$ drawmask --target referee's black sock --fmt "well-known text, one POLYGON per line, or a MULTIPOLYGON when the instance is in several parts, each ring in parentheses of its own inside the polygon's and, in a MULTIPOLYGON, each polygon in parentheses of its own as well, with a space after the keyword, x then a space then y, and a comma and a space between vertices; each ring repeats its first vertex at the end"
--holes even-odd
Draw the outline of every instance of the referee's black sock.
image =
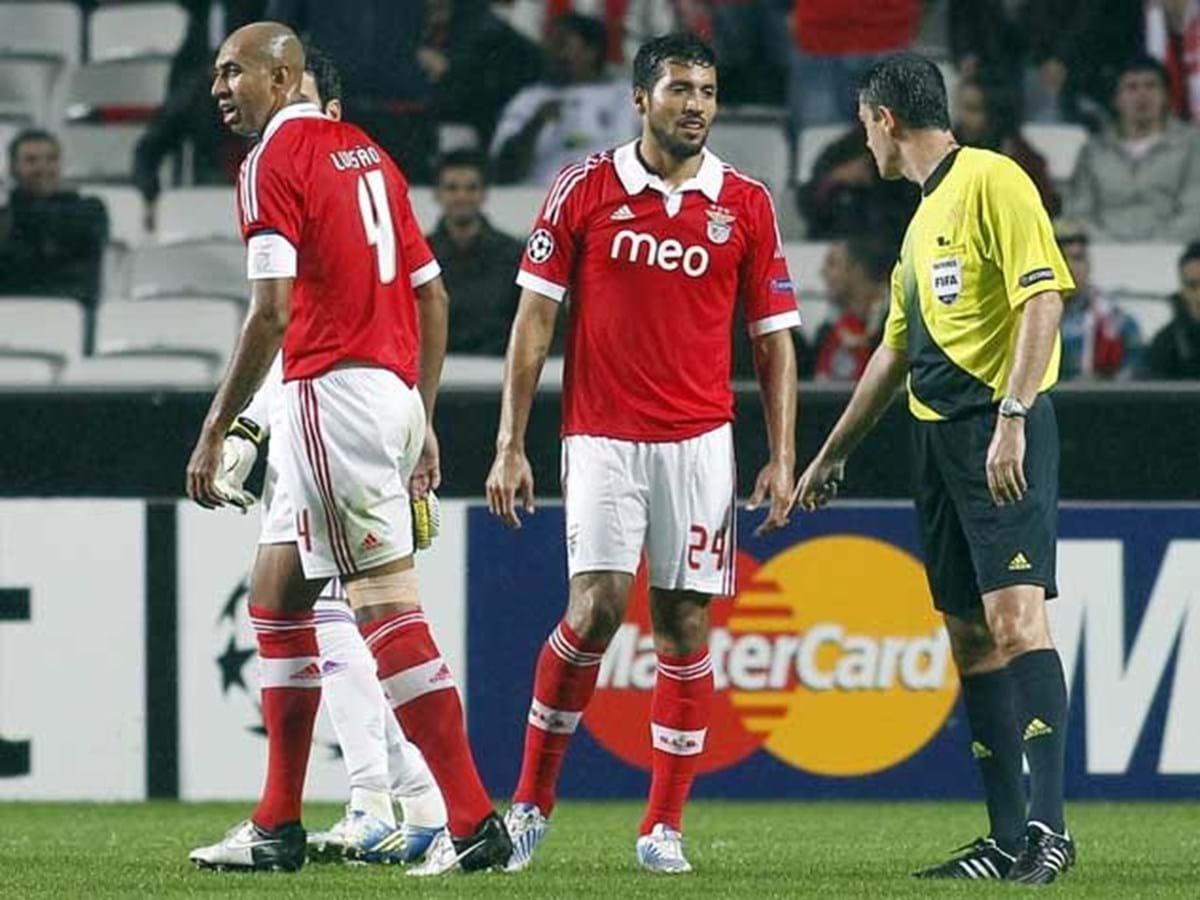
POLYGON ((1022 775, 1022 744, 1014 697, 1014 681, 1006 668, 995 671, 961 677, 965 706, 972 736, 971 751, 976 760, 983 780, 992 837, 1003 850, 1014 855, 1019 850, 1026 823, 1025 796, 1022 775))
POLYGON ((1066 724, 1068 705, 1066 683, 1058 651, 1052 648, 1029 651, 1011 660, 1008 667, 1013 679, 1020 731, 1023 737, 1025 754, 1030 766, 1030 797, 1029 820, 1041 822, 1058 834, 1065 833, 1063 802, 1066 724))

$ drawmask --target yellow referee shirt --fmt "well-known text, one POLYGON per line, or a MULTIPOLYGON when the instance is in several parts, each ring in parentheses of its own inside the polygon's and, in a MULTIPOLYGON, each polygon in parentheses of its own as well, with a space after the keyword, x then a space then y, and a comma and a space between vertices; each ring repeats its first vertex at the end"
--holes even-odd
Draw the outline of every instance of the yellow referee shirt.
MULTIPOLYGON (((1010 374, 1023 304, 1042 291, 1070 292, 1075 286, 1035 186, 1021 168, 1008 157, 983 149, 963 148, 952 151, 922 187, 923 198, 907 229, 898 263, 893 270, 890 307, 883 337, 885 346, 908 354, 909 411, 920 420, 943 420, 987 406, 1003 397, 1010 374)), ((1040 388, 1044 392, 1057 382, 1061 349, 1057 344, 1040 388)))

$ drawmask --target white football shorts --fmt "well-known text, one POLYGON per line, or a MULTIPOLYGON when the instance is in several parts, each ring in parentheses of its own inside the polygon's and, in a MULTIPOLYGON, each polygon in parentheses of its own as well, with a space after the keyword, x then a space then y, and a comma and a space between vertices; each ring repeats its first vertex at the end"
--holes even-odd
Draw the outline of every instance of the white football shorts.
POLYGON ((727 596, 734 592, 736 548, 736 475, 731 426, 727 424, 706 433, 680 442, 636 442, 575 434, 563 440, 561 476, 565 507, 569 575, 598 570, 636 573, 644 550, 647 555, 650 587, 727 596))
POLYGON ((281 403, 272 405, 267 477, 263 493, 264 513, 260 544, 297 542, 306 579, 312 580, 359 573, 414 553, 408 483, 423 446, 425 430, 424 410, 418 392, 389 370, 357 367, 336 369, 315 378, 285 382, 281 403))

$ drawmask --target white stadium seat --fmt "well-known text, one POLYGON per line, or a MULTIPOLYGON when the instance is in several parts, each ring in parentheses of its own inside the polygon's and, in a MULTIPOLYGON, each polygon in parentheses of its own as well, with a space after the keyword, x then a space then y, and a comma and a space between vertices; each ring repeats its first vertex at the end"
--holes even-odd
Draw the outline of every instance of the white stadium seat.
POLYGON ((139 191, 129 186, 84 183, 78 186, 79 192, 84 195, 97 197, 103 202, 108 213, 110 240, 118 242, 130 247, 138 246, 146 242, 147 236, 144 227, 144 202, 139 191))
POLYGON ((1114 293, 1111 298, 1120 308, 1137 322, 1143 343, 1148 344, 1153 338, 1173 317, 1172 304, 1163 296, 1114 293))
POLYGON ((133 251, 130 260, 130 277, 131 293, 138 297, 171 294, 217 294, 241 299, 247 295, 245 249, 239 241, 222 239, 198 239, 143 246, 133 251))
POLYGON ((242 320, 240 304, 230 301, 207 299, 177 299, 154 302, 112 301, 101 305, 97 311, 95 330, 95 348, 98 355, 138 355, 160 353, 192 354, 204 358, 211 364, 221 364, 232 349, 242 320))
POLYGON ((0 50, 27 51, 52 53, 71 63, 79 62, 82 33, 82 16, 78 2, 45 2, 0 2, 0 50))
POLYGON ((10 355, 0 350, 0 388, 39 386, 46 386, 53 383, 60 367, 54 362, 40 356, 10 355))
POLYGON ((131 2, 118 5, 105 5, 93 11, 88 22, 90 59, 101 60, 153 53, 164 55, 174 55, 183 41, 187 26, 187 16, 180 3, 166 2, 131 2))
POLYGON ((18 297, 0 297, 0 351, 46 355, 61 360, 67 360, 80 356, 83 351, 85 316, 82 306, 73 299, 18 297))
POLYGON ((1101 287, 1113 291, 1166 296, 1178 290, 1178 261, 1183 249, 1182 245, 1166 243, 1131 243, 1115 244, 1093 243, 1090 248, 1093 281, 1101 287))
POLYGON ((546 195, 546 190, 541 187, 514 187, 494 188, 489 191, 485 212, 494 227, 500 230, 523 240, 531 231, 534 220, 546 195))
POLYGON ((825 286, 820 274, 821 268, 830 244, 826 242, 795 242, 784 244, 784 252, 792 282, 802 301, 810 294, 824 292, 825 286))
POLYGON ((170 58, 165 56, 144 56, 86 64, 72 71, 67 92, 67 116, 84 116, 92 108, 119 107, 152 110, 161 106, 166 97, 170 58))
POLYGON ((56 90, 66 65, 61 57, 53 53, 26 51, 6 51, 0 48, 0 108, 8 115, 22 115, 37 122, 48 123, 54 120, 56 90))
MULTIPOLYGON (((473 390, 499 387, 502 382, 504 362, 503 357, 479 356, 460 354, 451 354, 446 356, 442 373, 441 384, 443 388, 473 390)), ((546 359, 539 384, 543 387, 551 389, 562 388, 563 361, 561 357, 552 356, 546 359)))
POLYGON ((233 186, 225 187, 202 187, 171 189, 165 190, 158 199, 156 228, 159 239, 164 242, 217 237, 229 240, 240 240, 236 218, 235 191, 233 186))
POLYGON ((1073 174, 1078 156, 1088 137, 1088 132, 1081 125, 1065 124, 1027 124, 1022 129, 1022 134, 1029 144, 1046 159, 1048 171, 1052 179, 1060 182, 1068 180, 1073 174))
POLYGON ((130 293, 129 285, 130 249, 125 245, 110 241, 105 248, 102 261, 102 273, 101 300, 126 298, 130 293))
POLYGON ((764 182, 775 192, 782 192, 789 183, 791 161, 787 138, 782 117, 739 117, 727 114, 714 122, 709 139, 709 145, 718 156, 750 177, 764 182))
POLYGON ((798 147, 798 169, 797 180, 799 184, 804 184, 811 180, 814 164, 826 147, 838 140, 850 130, 849 125, 839 124, 838 125, 814 126, 805 129, 800 133, 798 147))
POLYGON ((98 124, 68 123, 62 131, 64 174, 69 178, 80 180, 129 181, 132 170, 134 148, 144 129, 142 125, 120 124, 98 124))
POLYGON ((818 331, 837 311, 823 294, 803 294, 799 299, 801 319, 801 330, 806 340, 810 342, 814 341, 818 331))
POLYGON ((81 358, 68 365, 59 376, 59 384, 72 387, 141 388, 157 387, 208 388, 216 381, 216 372, 210 364, 199 358, 167 355, 140 355, 136 356, 98 356, 81 358))

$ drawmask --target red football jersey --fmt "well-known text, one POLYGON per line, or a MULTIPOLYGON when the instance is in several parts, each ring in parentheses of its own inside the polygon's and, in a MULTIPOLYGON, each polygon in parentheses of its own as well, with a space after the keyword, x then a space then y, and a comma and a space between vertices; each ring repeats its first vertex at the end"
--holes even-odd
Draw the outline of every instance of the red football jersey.
POLYGON ((709 431, 733 419, 733 396, 730 385, 732 326, 736 306, 740 301, 752 336, 800 325, 797 303, 784 259, 771 197, 764 185, 739 173, 706 149, 698 174, 674 190, 645 168, 633 142, 564 169, 550 190, 529 239, 517 281, 522 286, 560 301, 569 291, 570 309, 564 376, 563 434, 584 434, 636 441, 678 441, 709 431))
POLYGON ((314 377, 346 361, 389 368, 411 386, 417 382, 419 353, 419 330, 414 289, 441 273, 410 208, 407 181, 391 158, 358 127, 325 117, 314 104, 304 103, 286 107, 269 122, 260 142, 243 161, 237 193, 240 228, 248 246, 248 274, 251 279, 294 275, 291 317, 283 344, 285 380, 314 377))

